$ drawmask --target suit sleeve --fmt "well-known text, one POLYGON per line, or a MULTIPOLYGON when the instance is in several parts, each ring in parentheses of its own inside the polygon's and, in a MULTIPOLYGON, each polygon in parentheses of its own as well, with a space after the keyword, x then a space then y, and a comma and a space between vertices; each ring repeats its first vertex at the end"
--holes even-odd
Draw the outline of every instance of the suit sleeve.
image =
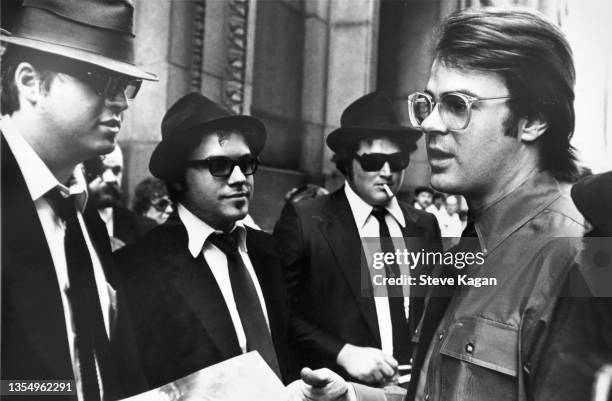
POLYGON ((384 390, 378 388, 370 387, 365 385, 354 383, 350 383, 355 391, 356 401, 387 401, 384 390))
POLYGON ((305 235, 302 218, 298 215, 295 206, 291 203, 287 203, 283 209, 281 216, 274 229, 274 236, 277 240, 283 253, 282 261, 289 300, 292 313, 291 322, 292 328, 300 353, 315 352, 323 355, 329 365, 335 365, 337 355, 345 344, 334 336, 321 330, 318 326, 307 317, 305 312, 308 307, 308 303, 303 294, 305 277, 309 274, 310 266, 310 256, 308 248, 308 239, 305 235))

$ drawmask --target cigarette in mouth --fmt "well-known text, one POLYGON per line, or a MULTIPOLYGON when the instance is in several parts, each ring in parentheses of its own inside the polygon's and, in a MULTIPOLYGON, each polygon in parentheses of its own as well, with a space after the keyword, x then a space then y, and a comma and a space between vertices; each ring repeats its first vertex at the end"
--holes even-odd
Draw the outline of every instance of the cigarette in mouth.
POLYGON ((383 188, 390 199, 391 198, 395 196, 387 184, 383 184, 383 188))

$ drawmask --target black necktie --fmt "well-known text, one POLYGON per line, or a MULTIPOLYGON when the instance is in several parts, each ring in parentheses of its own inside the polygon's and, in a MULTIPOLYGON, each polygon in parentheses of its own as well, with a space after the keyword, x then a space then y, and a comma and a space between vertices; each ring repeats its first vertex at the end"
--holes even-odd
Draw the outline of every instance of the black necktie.
POLYGON ((257 350, 263 358, 277 375, 282 378, 276 354, 270 333, 268 329, 263 311, 255 286, 238 250, 238 231, 234 229, 234 233, 212 234, 209 238, 210 242, 219 248, 227 257, 229 275, 235 302, 245 334, 247 341, 247 351, 257 350))
POLYGON ((92 261, 78 220, 73 197, 64 198, 57 188, 48 192, 46 196, 56 213, 65 222, 65 231, 64 244, 69 283, 68 297, 75 327, 76 343, 83 394, 86 400, 100 400, 100 388, 96 371, 95 356, 97 357, 102 377, 105 370, 108 342, 99 298, 94 276, 92 261))
MULTIPOLYGON (((404 301, 404 297, 401 286, 389 285, 387 287, 389 305, 392 324, 392 328, 394 356, 400 364, 406 364, 410 363, 412 349, 410 337, 410 329, 405 314, 404 301)), ((390 252, 395 254, 395 250, 385 218, 387 210, 383 208, 374 208, 371 213, 377 220, 379 224, 379 234, 382 252, 386 253, 390 252)), ((390 265, 385 265, 387 277, 400 277, 400 272, 398 264, 394 263, 390 265)))

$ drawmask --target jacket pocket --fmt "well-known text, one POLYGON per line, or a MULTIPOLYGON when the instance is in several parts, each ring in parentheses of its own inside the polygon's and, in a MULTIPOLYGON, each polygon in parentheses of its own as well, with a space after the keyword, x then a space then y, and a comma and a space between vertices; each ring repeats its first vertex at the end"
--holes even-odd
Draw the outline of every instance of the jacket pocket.
POLYGON ((441 354, 507 375, 517 378, 518 358, 518 328, 482 318, 460 319, 451 326, 443 342, 440 350, 441 354))

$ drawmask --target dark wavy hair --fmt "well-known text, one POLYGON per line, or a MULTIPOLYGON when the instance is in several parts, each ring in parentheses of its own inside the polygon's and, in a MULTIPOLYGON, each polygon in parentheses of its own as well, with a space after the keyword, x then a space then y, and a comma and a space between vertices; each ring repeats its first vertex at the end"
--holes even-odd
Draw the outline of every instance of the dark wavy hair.
POLYGON ((168 194, 166 186, 162 180, 152 177, 147 177, 137 184, 134 193, 134 199, 132 209, 135 213, 142 215, 149 209, 152 200, 166 196, 168 194))
POLYGON ((558 179, 572 182, 577 175, 575 150, 570 143, 575 127, 574 97, 575 73, 571 48, 561 30, 539 13, 520 9, 507 9, 486 8, 462 10, 454 13, 442 22, 437 32, 434 58, 446 66, 468 70, 476 70, 496 74, 503 79, 512 97, 517 100, 508 103, 515 120, 521 117, 542 116, 548 123, 547 131, 539 138, 541 168, 550 172, 558 179))

